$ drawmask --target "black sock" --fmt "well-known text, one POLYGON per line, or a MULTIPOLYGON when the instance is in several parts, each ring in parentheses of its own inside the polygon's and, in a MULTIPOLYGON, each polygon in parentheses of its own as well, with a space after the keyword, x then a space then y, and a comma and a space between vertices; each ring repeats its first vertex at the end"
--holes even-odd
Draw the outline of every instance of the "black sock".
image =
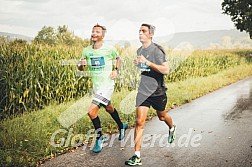
POLYGON ((119 115, 116 109, 114 107, 114 112, 109 114, 112 115, 110 116, 114 119, 117 124, 120 130, 121 129, 123 128, 123 124, 120 119, 119 115))
POLYGON ((96 139, 98 139, 102 136, 102 132, 100 120, 98 116, 96 118, 92 119, 92 122, 96 131, 97 136, 96 139))

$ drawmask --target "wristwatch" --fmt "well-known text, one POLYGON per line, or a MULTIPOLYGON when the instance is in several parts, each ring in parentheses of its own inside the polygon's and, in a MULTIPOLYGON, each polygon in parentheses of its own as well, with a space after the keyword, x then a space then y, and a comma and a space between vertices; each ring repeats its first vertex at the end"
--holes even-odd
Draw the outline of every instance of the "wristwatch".
POLYGON ((115 67, 115 71, 116 70, 119 75, 120 73, 118 67, 115 67))

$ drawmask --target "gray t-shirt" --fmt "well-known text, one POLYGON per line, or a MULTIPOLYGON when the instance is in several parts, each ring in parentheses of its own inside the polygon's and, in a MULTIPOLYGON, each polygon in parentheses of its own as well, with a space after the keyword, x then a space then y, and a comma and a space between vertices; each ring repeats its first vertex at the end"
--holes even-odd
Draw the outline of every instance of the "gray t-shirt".
MULTIPOLYGON (((152 96, 160 96, 165 94, 167 89, 165 86, 164 81, 164 74, 155 71, 148 66, 144 64, 140 64, 138 65, 141 71, 141 80, 139 85, 138 92, 144 95, 149 97, 152 96)), ((137 51, 137 55, 142 55, 149 61, 155 64, 160 65, 167 61, 165 53, 162 47, 154 43, 150 43, 152 44, 146 48, 144 48, 140 47, 137 51)))

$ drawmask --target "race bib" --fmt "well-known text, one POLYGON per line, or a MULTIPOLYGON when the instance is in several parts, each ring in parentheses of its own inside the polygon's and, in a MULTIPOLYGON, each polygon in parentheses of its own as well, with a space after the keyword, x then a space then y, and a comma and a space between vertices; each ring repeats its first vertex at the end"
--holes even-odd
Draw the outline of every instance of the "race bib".
POLYGON ((140 63, 139 62, 138 67, 140 70, 140 71, 144 72, 142 71, 150 71, 150 69, 151 71, 150 66, 147 65, 142 63, 140 63))
POLYGON ((96 58, 90 58, 91 60, 91 66, 94 68, 99 68, 105 66, 105 64, 104 57, 98 57, 96 58))

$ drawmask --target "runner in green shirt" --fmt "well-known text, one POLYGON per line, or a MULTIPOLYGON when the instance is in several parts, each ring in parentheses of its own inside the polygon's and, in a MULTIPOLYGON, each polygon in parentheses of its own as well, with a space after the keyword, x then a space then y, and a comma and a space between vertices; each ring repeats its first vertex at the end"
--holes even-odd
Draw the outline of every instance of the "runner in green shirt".
POLYGON ((114 80, 118 74, 118 69, 120 65, 120 58, 116 49, 112 46, 107 45, 103 43, 103 39, 105 35, 106 31, 105 27, 97 24, 93 27, 91 36, 91 40, 93 44, 89 46, 84 49, 80 63, 78 65, 78 69, 82 71, 84 70, 84 66, 87 65, 88 69, 90 72, 93 85, 94 95, 92 102, 88 110, 88 114, 93 124, 97 134, 95 145, 92 151, 96 153, 101 152, 103 143, 106 139, 102 134, 100 120, 98 114, 99 109, 102 105, 110 114, 117 124, 119 131, 119 140, 122 140, 125 136, 125 131, 128 126, 126 123, 122 123, 119 116, 117 110, 113 106, 110 101, 111 100, 111 96, 114 90, 114 80), (113 60, 116 60, 116 64, 113 70, 113 60))
MULTIPOLYGON (((82 58, 86 59, 87 64, 91 75, 94 89, 101 89, 109 87, 109 88, 113 88, 114 84, 114 80, 110 77, 113 67, 113 60, 117 60, 115 59, 118 58, 118 53, 116 49, 112 46, 111 46, 104 44, 98 49, 93 49, 93 46, 89 46, 83 51, 82 58)), ((116 71, 115 76, 117 73, 116 71)))

